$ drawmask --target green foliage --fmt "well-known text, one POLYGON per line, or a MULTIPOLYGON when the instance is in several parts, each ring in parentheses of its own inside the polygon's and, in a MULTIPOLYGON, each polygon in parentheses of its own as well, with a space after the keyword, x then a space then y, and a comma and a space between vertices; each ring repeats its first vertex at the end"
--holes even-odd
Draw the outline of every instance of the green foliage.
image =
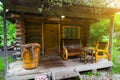
POLYGON ((85 72, 85 75, 92 76, 94 75, 98 77, 101 76, 101 72, 99 71, 98 70, 96 74, 92 74, 94 73, 91 71, 87 71, 89 72, 85 72))
POLYGON ((2 6, 3 8, 3 6, 1 2, 0 3, 0 14, 3 10, 2 6))
POLYGON ((16 35, 16 30, 14 24, 13 24, 8 21, 7 24, 7 37, 8 43, 7 41, 8 45, 9 46, 14 43, 15 43, 16 35))
POLYGON ((117 41, 115 40, 113 48, 112 59, 113 63, 112 72, 115 73, 119 73, 120 75, 120 52, 119 54, 120 50, 119 52, 120 48, 120 47, 117 46, 117 41))
POLYGON ((90 71, 88 72, 86 72, 85 75, 92 76, 94 74, 90 71))
MULTIPOLYGON (((109 32, 110 24, 110 20, 106 19, 101 19, 99 22, 95 23, 90 26, 90 44, 93 44, 94 41, 108 41, 109 37, 109 32)), ((118 42, 120 39, 120 14, 116 14, 114 18, 114 31, 115 29, 114 33, 118 34, 117 35, 113 37, 117 37, 116 38, 118 42)), ((115 39, 114 40, 115 42, 115 39)))
MULTIPOLYGON (((15 43, 16 35, 16 30, 14 24, 10 23, 12 22, 7 21, 7 25, 6 23, 7 29, 7 46, 9 46, 14 43, 15 43)), ((3 47, 3 42, 4 44, 3 40, 4 42, 4 31, 3 18, 4 17, 0 16, 0 31, 1 29, 0 34, 0 47, 3 47)))
POLYGON ((107 19, 101 19, 99 22, 95 23, 90 26, 90 40, 91 42, 89 43, 93 43, 95 41, 100 41, 104 39, 104 37, 106 37, 108 35, 109 31, 109 27, 110 21, 107 19))
POLYGON ((114 20, 115 32, 120 32, 120 14, 116 14, 114 20))
MULTIPOLYGON (((7 46, 9 46, 14 43, 15 43, 16 33, 15 27, 14 24, 10 23, 12 22, 6 21, 7 31, 7 46)), ((0 47, 3 47, 4 41, 4 31, 3 18, 4 17, 0 16, 0 47)), ((0 14, 3 10, 3 6, 1 2, 0 3, 0 14)))

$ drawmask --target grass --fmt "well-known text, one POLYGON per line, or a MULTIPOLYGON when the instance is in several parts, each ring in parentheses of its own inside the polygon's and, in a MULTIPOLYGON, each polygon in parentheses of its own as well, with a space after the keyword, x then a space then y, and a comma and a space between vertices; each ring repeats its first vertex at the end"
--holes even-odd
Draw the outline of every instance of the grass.
POLYGON ((101 75, 101 72, 99 71, 98 70, 96 74, 95 74, 91 71, 87 71, 89 72, 85 72, 85 75, 92 76, 93 75, 97 76, 97 77, 101 75))
POLYGON ((4 70, 4 58, 0 58, 0 80, 4 80, 3 76, 4 70))
MULTIPOLYGON (((2 58, 4 57, 0 58, 0 80, 4 80, 3 73, 4 75, 4 65, 5 67, 4 62, 4 58, 2 58)), ((9 64, 10 63, 13 61, 11 57, 9 57, 8 60, 9 64)))
POLYGON ((1 62, 0 67, 0 72, 3 72, 4 70, 4 58, 0 58, 0 64, 1 62))
POLYGON ((86 72, 85 71, 85 75, 92 76, 94 74, 90 71, 86 72))
POLYGON ((115 73, 120 74, 120 51, 117 50, 120 48, 120 47, 119 47, 115 45, 114 45, 113 49, 112 58, 113 63, 112 72, 115 73))
MULTIPOLYGON (((0 72, 4 72, 4 58, 0 58, 0 72)), ((9 57, 8 60, 9 64, 10 63, 13 61, 11 57, 9 57)))

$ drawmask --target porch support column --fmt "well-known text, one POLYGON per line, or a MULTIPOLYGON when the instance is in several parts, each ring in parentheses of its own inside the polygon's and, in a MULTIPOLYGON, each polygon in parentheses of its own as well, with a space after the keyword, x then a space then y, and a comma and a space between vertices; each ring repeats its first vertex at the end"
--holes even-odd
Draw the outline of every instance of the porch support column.
POLYGON ((86 31, 87 31, 86 34, 87 32, 86 37, 86 47, 90 46, 89 45, 89 41, 90 35, 89 37, 90 33, 90 24, 89 21, 87 25, 86 28, 87 26, 86 31))
POLYGON ((8 68, 8 60, 7 47, 7 34, 6 21, 6 9, 5 2, 6 1, 2 0, 3 6, 3 18, 4 18, 3 22, 4 34, 4 56, 5 68, 4 66, 5 76, 4 74, 5 80, 6 80, 6 75, 8 68))
POLYGON ((61 24, 58 24, 58 33, 57 37, 58 35, 58 39, 59 51, 59 56, 61 51, 61 45, 60 44, 61 40, 60 42, 61 38, 60 29, 61 24))
POLYGON ((110 23, 109 36, 109 52, 111 56, 111 60, 112 58, 112 54, 113 42, 113 37, 114 25, 114 17, 111 17, 110 19, 110 23))
POLYGON ((42 23, 42 53, 44 56, 44 23, 42 23))

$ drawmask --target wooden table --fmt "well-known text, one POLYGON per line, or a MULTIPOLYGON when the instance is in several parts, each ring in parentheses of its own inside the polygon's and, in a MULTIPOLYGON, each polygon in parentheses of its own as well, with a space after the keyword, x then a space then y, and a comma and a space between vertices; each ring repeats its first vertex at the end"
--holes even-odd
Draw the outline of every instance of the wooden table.
POLYGON ((85 65, 86 64, 89 57, 90 58, 91 56, 92 62, 93 64, 94 60, 94 48, 85 47, 81 49, 83 50, 80 52, 80 61, 81 61, 83 57, 84 60, 85 65))

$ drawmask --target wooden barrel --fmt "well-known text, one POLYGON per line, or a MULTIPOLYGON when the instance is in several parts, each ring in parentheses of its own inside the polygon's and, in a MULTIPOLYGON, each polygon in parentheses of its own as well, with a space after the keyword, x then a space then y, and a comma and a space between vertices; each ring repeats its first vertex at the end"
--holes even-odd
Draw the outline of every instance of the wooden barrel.
POLYGON ((35 43, 31 43, 29 44, 23 45, 21 49, 23 50, 21 50, 22 52, 23 66, 25 69, 30 69, 37 68, 39 66, 40 56, 40 45, 35 43), (33 53, 31 50, 34 45, 33 53))

